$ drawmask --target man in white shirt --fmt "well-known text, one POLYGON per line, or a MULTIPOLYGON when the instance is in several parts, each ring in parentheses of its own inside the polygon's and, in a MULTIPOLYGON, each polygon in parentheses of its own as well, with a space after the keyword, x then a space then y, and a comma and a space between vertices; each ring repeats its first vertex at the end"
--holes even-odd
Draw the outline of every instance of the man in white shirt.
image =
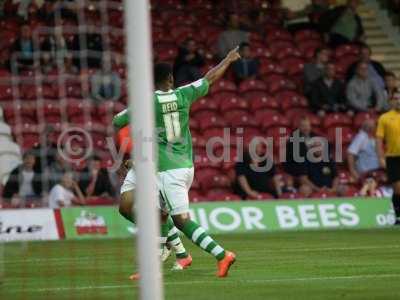
POLYGON ((376 170, 380 168, 379 161, 376 151, 375 129, 376 125, 374 120, 369 119, 364 122, 359 132, 355 137, 350 145, 348 149, 348 163, 351 174, 354 180, 357 181, 364 175, 369 172, 376 170))
POLYGON ((72 204, 76 204, 80 205, 84 204, 84 197, 77 183, 75 182, 71 173, 65 173, 62 178, 59 184, 56 184, 51 190, 49 196, 49 207, 53 209, 64 207, 68 207, 72 205, 72 204))

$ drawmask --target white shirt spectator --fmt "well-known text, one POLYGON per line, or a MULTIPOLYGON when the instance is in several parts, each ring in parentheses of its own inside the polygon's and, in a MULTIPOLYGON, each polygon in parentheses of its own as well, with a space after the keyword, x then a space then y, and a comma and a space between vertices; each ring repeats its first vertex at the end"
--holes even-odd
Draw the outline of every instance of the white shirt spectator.
POLYGON ((34 172, 33 171, 29 171, 23 170, 22 173, 22 180, 19 191, 19 196, 24 198, 27 197, 31 197, 35 195, 32 184, 34 176, 34 172))
POLYGON ((379 160, 376 151, 376 142, 374 137, 370 137, 365 131, 361 130, 355 137, 348 149, 348 152, 356 157, 356 170, 361 174, 369 172, 374 170, 379 169, 379 160))
POLYGON ((72 201, 75 197, 74 193, 71 191, 67 189, 60 184, 56 184, 51 190, 49 196, 49 207, 53 209, 60 208, 60 204, 58 203, 62 203, 62 207, 66 207, 71 206, 72 202, 72 201))

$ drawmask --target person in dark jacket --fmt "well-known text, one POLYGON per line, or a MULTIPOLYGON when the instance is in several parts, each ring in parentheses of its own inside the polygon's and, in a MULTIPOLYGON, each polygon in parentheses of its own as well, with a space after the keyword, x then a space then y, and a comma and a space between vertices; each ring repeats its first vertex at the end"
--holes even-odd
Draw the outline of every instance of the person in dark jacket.
POLYGON ((204 64, 204 59, 202 55, 198 49, 197 51, 196 43, 193 39, 189 38, 183 44, 180 48, 174 64, 174 75, 178 86, 183 84, 187 82, 191 82, 201 78, 201 73, 200 69, 204 64))
POLYGON ((21 70, 31 69, 35 66, 34 55, 35 50, 35 46, 33 41, 31 28, 26 24, 21 26, 19 38, 15 42, 12 48, 11 64, 10 64, 13 69, 12 71, 21 70))
POLYGON ((336 74, 335 65, 333 62, 329 62, 326 67, 323 78, 321 78, 314 83, 311 93, 310 102, 310 107, 315 111, 321 116, 325 115, 326 112, 334 112, 341 111, 345 109, 345 88, 343 83, 335 77, 336 74))
POLYGON ((238 60, 232 65, 234 74, 236 79, 239 81, 255 77, 257 75, 258 71, 259 64, 258 60, 252 57, 251 54, 250 44, 248 43, 241 43, 239 49, 240 54, 242 58, 238 60))
POLYGON ((320 19, 321 23, 321 27, 323 31, 329 34, 330 43, 331 47, 335 48, 341 45, 354 42, 355 43, 363 41, 364 37, 364 30, 360 16, 357 13, 357 9, 359 5, 360 0, 348 0, 346 6, 339 6, 329 11, 324 15, 320 19))
POLYGON ((89 166, 82 171, 80 180, 79 181, 79 186, 84 195, 88 197, 97 196, 115 196, 115 191, 110 179, 108 171, 104 168, 101 167, 101 159, 95 155, 89 162, 89 166))
POLYGON ((35 154, 31 152, 26 152, 23 156, 23 161, 21 165, 17 167, 11 172, 3 191, 3 198, 7 200, 17 200, 18 204, 22 200, 32 199, 39 198, 42 192, 42 185, 41 174, 34 170, 36 159, 35 154))
POLYGON ((360 59, 349 67, 347 74, 347 81, 349 81, 353 78, 356 73, 357 66, 360 62, 364 62, 368 64, 368 77, 372 79, 377 85, 383 89, 385 88, 385 80, 386 71, 382 64, 379 62, 371 59, 372 50, 369 46, 364 44, 360 50, 360 59))

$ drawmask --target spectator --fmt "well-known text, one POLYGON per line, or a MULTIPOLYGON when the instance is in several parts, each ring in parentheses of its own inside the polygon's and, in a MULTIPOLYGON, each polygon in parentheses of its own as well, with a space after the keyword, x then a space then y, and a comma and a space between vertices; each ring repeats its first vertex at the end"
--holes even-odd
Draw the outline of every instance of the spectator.
POLYGON ((82 171, 81 176, 79 183, 80 188, 84 194, 88 197, 97 196, 114 196, 115 192, 109 177, 108 171, 101 167, 101 159, 95 155, 89 162, 89 166, 82 171))
POLYGON ((73 75, 79 75, 79 69, 74 64, 73 56, 71 54, 67 54, 65 57, 64 62, 64 71, 66 74, 73 75))
POLYGON ((55 209, 63 207, 69 207, 73 204, 83 205, 85 202, 84 196, 77 183, 74 181, 72 173, 66 173, 63 174, 63 175, 59 181, 59 183, 54 186, 51 190, 49 196, 49 208, 55 209))
POLYGON ((367 197, 373 197, 384 198, 382 197, 391 198, 393 195, 393 189, 390 185, 386 185, 378 186, 378 183, 374 178, 370 177, 365 180, 364 184, 359 192, 360 196, 367 197))
POLYGON ((91 83, 91 94, 93 99, 97 101, 111 100, 118 101, 121 96, 121 88, 122 84, 121 79, 118 73, 112 70, 109 66, 105 65, 104 67, 92 75, 90 79, 91 83))
POLYGON ((27 25, 22 25, 20 31, 20 36, 15 42, 12 48, 12 60, 11 65, 12 71, 17 70, 23 70, 30 69, 35 67, 34 54, 35 50, 34 43, 32 37, 32 33, 30 27, 27 25))
POLYGON ((306 29, 319 30, 319 25, 321 16, 328 12, 330 6, 328 0, 312 0, 310 4, 305 7, 304 9, 294 13, 292 13, 294 19, 289 21, 288 28, 289 31, 293 32, 306 29))
POLYGON ((372 52, 369 46, 364 44, 361 48, 360 53, 360 57, 359 61, 351 65, 347 73, 347 80, 350 80, 355 75, 357 66, 359 62, 364 62, 368 64, 368 77, 373 80, 376 84, 378 86, 383 90, 385 86, 384 78, 386 73, 385 69, 381 63, 377 61, 371 59, 372 52))
POLYGON ((55 160, 47 167, 46 172, 46 177, 48 186, 48 190, 51 190, 57 183, 61 182, 62 179, 64 175, 65 174, 72 171, 71 167, 68 163, 64 158, 64 157, 60 151, 58 151, 55 156, 55 160))
POLYGON ((362 42, 364 39, 364 30, 360 16, 357 13, 357 9, 359 5, 359 0, 348 0, 346 5, 336 7, 324 14, 321 18, 321 26, 324 32, 328 33, 331 47, 337 47, 344 44, 362 42))
POLYGON ((325 48, 320 48, 315 51, 314 57, 314 61, 310 63, 305 64, 304 69, 304 91, 305 95, 310 95, 313 84, 319 79, 323 77, 325 68, 329 60, 329 49, 325 48))
POLYGON ((336 164, 329 154, 329 147, 327 142, 319 138, 315 138, 312 142, 310 146, 310 152, 314 155, 308 155, 306 160, 305 167, 306 172, 300 178, 300 183, 302 184, 309 185, 315 193, 322 190, 320 189, 325 189, 332 193, 336 193, 337 188, 339 184, 339 180, 337 176, 336 164))
POLYGON ((67 43, 61 32, 56 29, 53 34, 46 37, 41 46, 42 58, 45 64, 49 64, 57 66, 61 66, 64 62, 64 61, 67 56, 69 51, 73 48, 73 45, 67 43))
POLYGON ((217 44, 218 48, 218 53, 219 57, 225 57, 230 50, 244 42, 248 42, 249 37, 249 33, 245 31, 241 30, 239 16, 236 14, 230 14, 229 16, 227 28, 220 34, 217 44))
POLYGON ((9 200, 15 201, 17 203, 21 202, 21 200, 26 200, 40 198, 42 191, 42 187, 41 174, 34 171, 36 160, 35 155, 31 152, 26 152, 23 156, 23 160, 22 164, 16 168, 11 172, 3 191, 3 198, 9 200))
POLYGON ((86 40, 86 49, 81 45, 80 44, 80 49, 81 51, 88 50, 87 53, 87 67, 90 68, 101 68, 102 64, 102 59, 103 45, 102 36, 98 33, 96 31, 93 27, 94 26, 89 26, 88 28, 88 32, 85 38, 86 40))
POLYGON ((240 195, 244 199, 256 199, 259 197, 259 193, 269 193, 278 196, 283 192, 279 188, 279 178, 276 174, 274 165, 270 158, 266 158, 266 152, 262 144, 260 143, 256 145, 255 153, 246 152, 243 158, 243 162, 238 162, 235 167, 237 178, 235 189, 235 192, 240 195))
POLYGON ((390 110, 390 103, 393 98, 395 94, 400 92, 399 88, 398 88, 396 75, 392 72, 387 72, 385 75, 385 89, 383 93, 383 97, 382 110, 383 111, 385 112, 390 110))
POLYGON ((238 81, 243 80, 251 78, 253 78, 258 74, 258 70, 259 64, 258 60, 252 57, 251 52, 250 45, 247 43, 241 43, 240 45, 239 52, 240 50, 241 59, 236 61, 233 65, 233 71, 235 76, 238 81))
POLYGON ((306 174, 306 160, 309 147, 311 141, 316 135, 312 132, 311 121, 306 117, 302 117, 299 122, 299 127, 294 132, 287 142, 286 147, 286 161, 284 164, 285 171, 289 174, 293 176, 297 179, 305 174, 306 174))
POLYGON ((336 73, 335 64, 331 62, 327 64, 324 74, 323 78, 318 79, 314 84, 311 91, 310 105, 312 109, 316 111, 320 116, 324 116, 326 112, 335 112, 340 111, 345 109, 345 91, 344 84, 340 80, 336 79, 336 73))
POLYGON ((348 103, 351 108, 357 111, 366 111, 370 109, 374 109, 376 111, 382 111, 383 95, 383 91, 377 86, 375 82, 370 79, 368 75, 368 64, 364 62, 360 62, 357 66, 356 75, 352 78, 347 87, 347 91, 346 91, 348 103))
POLYGON ((374 120, 365 120, 358 134, 354 138, 348 149, 348 164, 350 172, 353 178, 356 182, 366 174, 369 172, 376 170, 380 168, 379 159, 376 152, 376 146, 375 131, 376 125, 374 120))
POLYGON ((202 75, 200 69, 204 64, 204 59, 202 53, 197 49, 195 40, 188 38, 179 49, 178 55, 175 61, 174 66, 174 71, 176 83, 179 86, 185 83, 195 81, 201 78, 202 75))

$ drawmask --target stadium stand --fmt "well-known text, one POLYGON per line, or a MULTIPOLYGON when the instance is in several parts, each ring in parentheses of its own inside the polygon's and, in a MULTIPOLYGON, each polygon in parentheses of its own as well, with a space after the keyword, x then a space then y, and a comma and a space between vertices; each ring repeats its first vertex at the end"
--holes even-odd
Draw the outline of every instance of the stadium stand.
MULTIPOLYGON (((47 153, 48 145, 57 143, 61 134, 68 128, 80 128, 89 133, 95 153, 101 157, 105 166, 113 164, 112 157, 105 139, 114 135, 111 120, 112 116, 124 108, 127 102, 126 81, 126 70, 123 62, 124 42, 122 1, 109 0, 105 1, 94 1, 85 6, 79 5, 79 1, 46 1, 42 7, 31 7, 26 18, 17 17, 18 6, 7 0, 4 9, 5 14, 0 20, 0 32, 2 36, 2 49, 0 54, 7 63, 0 70, 0 101, 2 112, 0 127, 0 180, 4 185, 8 174, 21 160, 21 153, 32 148, 41 149, 41 169, 48 167, 47 153), (97 101, 90 95, 94 85, 90 78, 101 68, 111 71, 122 81, 121 93, 118 99, 97 101), (21 24, 28 24, 32 34, 32 55, 26 54, 34 63, 30 66, 21 66, 19 59, 24 53, 15 52, 21 24), (45 55, 51 55, 51 66, 39 67, 45 55), (43 44, 47 38, 51 40, 51 51, 44 49, 43 44), (52 134, 44 134, 49 127, 52 134), (73 61, 67 62, 70 55, 73 61)), ((190 193, 191 201, 219 200, 232 201, 241 200, 231 189, 235 181, 234 162, 215 163, 207 160, 205 145, 209 138, 224 135, 223 128, 230 127, 232 136, 237 136, 236 128, 244 127, 243 136, 246 144, 255 136, 272 136, 276 141, 281 135, 281 128, 286 129, 286 139, 296 127, 300 116, 307 115, 317 133, 326 137, 335 145, 335 128, 341 125, 344 154, 353 136, 365 119, 376 118, 376 114, 361 112, 354 116, 341 112, 330 113, 322 119, 308 107, 308 100, 303 94, 303 72, 304 64, 311 61, 316 49, 325 45, 323 37, 316 29, 304 29, 292 33, 284 28, 285 18, 272 9, 264 8, 263 3, 272 1, 260 1, 154 0, 152 4, 152 26, 155 61, 165 61, 173 63, 182 42, 189 38, 195 40, 205 59, 204 71, 216 62, 216 42, 223 29, 223 16, 217 12, 234 10, 244 17, 252 9, 259 7, 265 15, 263 24, 265 35, 250 30, 249 41, 253 54, 260 62, 260 74, 255 78, 236 83, 231 74, 213 86, 208 97, 202 99, 193 105, 191 125, 196 156, 196 180, 190 193), (189 18, 185 11, 191 11, 189 18)), ((359 45, 347 44, 332 50, 331 59, 335 62, 340 79, 344 79, 348 67, 358 60, 359 45)), ((352 190, 345 195, 353 195, 358 186, 350 180, 344 163, 341 175, 352 190)), ((332 192, 322 191, 311 196, 321 198, 333 196, 332 192)), ((85 160, 71 167, 76 171, 82 170, 86 165, 85 160)), ((73 146, 85 150, 88 145, 78 141, 73 146)), ((285 193, 282 197, 297 198, 299 193, 285 193)), ((259 199, 272 199, 272 195, 260 194, 259 199)), ((278 173, 284 174, 283 168, 277 164, 278 173)), ((96 199, 93 204, 110 203, 96 199)), ((235 142, 231 139, 230 147, 234 148, 235 142)), ((111 88, 105 85, 102 90, 111 88)))

